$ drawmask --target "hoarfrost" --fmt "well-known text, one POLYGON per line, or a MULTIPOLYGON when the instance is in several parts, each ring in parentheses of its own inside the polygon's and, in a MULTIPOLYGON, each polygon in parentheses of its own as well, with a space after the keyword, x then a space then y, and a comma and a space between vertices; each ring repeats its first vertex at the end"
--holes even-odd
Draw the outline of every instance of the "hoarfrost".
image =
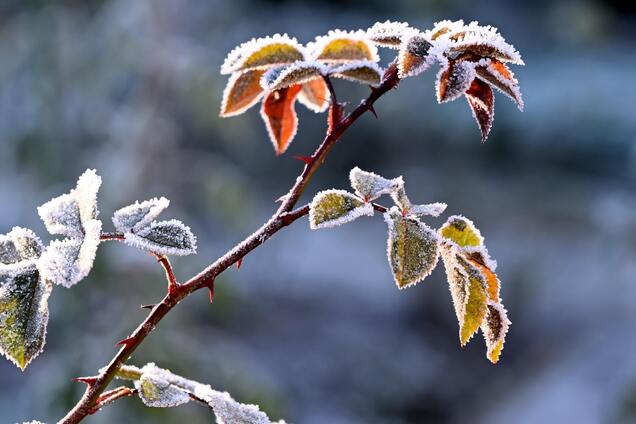
POLYGON ((354 61, 332 67, 328 72, 335 77, 363 84, 367 84, 373 87, 376 87, 380 84, 383 72, 377 63, 366 60, 359 61, 354 61))
POLYGON ((338 29, 329 31, 327 35, 316 37, 315 41, 308 44, 307 49, 312 59, 323 61, 328 63, 367 60, 374 62, 378 62, 379 58, 376 47, 368 38, 365 31, 360 30, 347 32, 338 29))
POLYGON ((448 217, 446 223, 440 228, 439 232, 441 236, 460 247, 475 246, 482 246, 484 241, 483 237, 480 232, 471 220, 461 215, 453 215, 448 217))
POLYGON ((20 262, 27 260, 32 260, 36 259, 41 255, 43 248, 41 240, 36 236, 34 232, 28 229, 20 227, 14 227, 10 232, 5 235, 0 235, 0 270, 12 268, 8 265, 14 265, 11 267, 18 267, 22 265, 20 262))
POLYGON ((196 253, 196 238, 189 228, 178 220, 174 219, 168 221, 154 222, 136 232, 128 232, 124 234, 126 243, 134 247, 164 255, 175 255, 182 256, 196 253))
POLYGON ((404 37, 402 44, 399 46, 398 61, 398 77, 404 78, 418 75, 427 69, 432 63, 435 58, 431 53, 432 44, 430 39, 424 34, 417 32, 413 32, 404 37))
POLYGON ((88 169, 79 177, 76 188, 71 193, 78 203, 80 218, 82 222, 85 222, 96 218, 98 214, 97 205, 97 194, 102 183, 101 177, 97 175, 95 170, 91 169, 88 169))
POLYGON ((358 167, 354 167, 350 172, 349 176, 351 185, 357 195, 366 201, 372 201, 384 194, 391 194, 404 184, 403 180, 401 176, 393 179, 388 179, 372 172, 362 170, 358 167))
POLYGON ((134 385, 137 390, 142 401, 146 406, 163 408, 168 407, 174 407, 191 401, 189 394, 182 389, 166 381, 160 373, 144 373, 139 380, 135 381, 134 385))
POLYGON ((82 231, 79 207, 76 199, 73 194, 63 194, 38 207, 38 213, 44 223, 46 228, 49 233, 73 237, 81 237, 82 231))
POLYGON ((418 31, 408 25, 406 22, 393 22, 388 20, 382 23, 377 22, 370 28, 367 31, 368 38, 377 45, 385 48, 398 49, 405 35, 418 31))
POLYGON ((352 221, 362 216, 372 216, 374 212, 373 206, 354 195, 346 191, 333 189, 319 192, 314 198, 310 205, 309 214, 310 228, 315 229, 335 227, 352 221))
POLYGON ((274 34, 276 35, 255 39, 255 38, 238 46, 231 51, 226 58, 221 68, 221 74, 228 74, 249 69, 259 69, 266 68, 273 65, 292 63, 296 61, 305 59, 305 55, 303 46, 297 42, 296 38, 289 37, 287 34, 274 34))
POLYGON ((507 312, 501 303, 489 302, 488 305, 488 311, 485 319, 481 326, 487 348, 487 358, 493 363, 497 363, 503 349, 507 333, 511 324, 507 316, 507 312))
POLYGON ((259 409, 258 405, 247 404, 243 404, 236 401, 226 392, 211 391, 209 394, 208 403, 212 408, 215 414, 218 424, 271 424, 267 415, 259 409))
POLYGON ((279 66, 270 68, 262 77, 260 82, 263 89, 270 91, 288 87, 292 85, 305 83, 320 77, 325 72, 325 68, 321 63, 314 61, 299 61, 292 64, 279 66))
POLYGON ((409 208, 409 214, 417 216, 427 215, 430 216, 437 217, 443 213, 447 209, 447 204, 439 202, 434 203, 421 205, 414 205, 409 208))
POLYGON ((388 227, 387 254, 395 282, 400 290, 401 289, 415 285, 429 275, 436 266, 439 256, 439 238, 436 232, 416 218, 403 216, 398 207, 393 207, 383 215, 388 227))
POLYGON ((459 60, 449 62, 447 68, 441 68, 437 76, 436 85, 437 99, 439 103, 443 103, 455 100, 467 91, 475 78, 476 74, 475 68, 477 64, 467 61, 459 60))
POLYGON ((125 232, 137 231, 147 226, 162 212, 169 206, 170 201, 164 197, 155 198, 141 202, 136 201, 135 203, 117 210, 114 214, 112 220, 115 227, 118 231, 125 232))

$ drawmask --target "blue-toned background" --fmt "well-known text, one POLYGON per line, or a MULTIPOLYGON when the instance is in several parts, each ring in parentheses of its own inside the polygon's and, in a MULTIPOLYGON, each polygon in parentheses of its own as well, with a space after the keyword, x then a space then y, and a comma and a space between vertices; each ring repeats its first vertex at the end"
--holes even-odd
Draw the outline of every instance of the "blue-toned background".
MULTIPOLYGON (((217 118, 225 78, 217 72, 227 50, 252 37, 286 31, 305 43, 333 28, 358 29, 389 19, 405 20, 424 30, 437 20, 462 18, 495 25, 523 54, 527 67, 516 67, 527 109, 521 114, 505 96, 497 95, 495 127, 484 146, 465 101, 439 106, 434 99, 434 70, 404 82, 375 106, 381 120, 366 115, 340 141, 309 187, 303 201, 322 188, 348 188, 347 171, 355 165, 390 176, 404 175, 411 199, 419 203, 441 201, 449 204, 448 213, 465 213, 482 229, 491 254, 498 260, 503 297, 513 323, 500 365, 489 364, 481 335, 463 349, 458 344, 457 325, 442 266, 420 286, 398 292, 386 261, 386 226, 379 215, 336 230, 310 231, 304 219, 280 233, 246 258, 240 271, 231 269, 218 279, 215 304, 210 305, 204 292, 196 293, 173 310, 130 361, 139 366, 149 361, 230 392, 240 401, 258 403, 272 417, 303 424, 396 423, 636 423, 636 108, 636 12, 633 3, 574 0, 561 2, 453 1, 284 1, 150 0, 0 1, 0 6, 0 234, 15 225, 28 226, 46 238, 35 207, 70 188, 86 168, 96 168, 105 180, 100 194, 100 214, 108 226, 112 211, 137 199, 166 195, 173 203, 163 216, 184 219, 199 237, 199 255, 173 261, 179 278, 186 279, 250 233, 274 211, 275 201, 292 184, 302 164, 291 157, 310 154, 322 138, 325 117, 300 108, 300 133, 286 154, 276 159, 256 108, 240 118, 217 118)), ((54 289, 46 351, 23 373, 7 361, 0 361, 0 423, 37 419, 54 423, 75 403, 84 388, 70 378, 93 373, 115 355, 114 343, 127 335, 145 315, 138 305, 159 300, 166 288, 161 269, 142 251, 107 243, 100 250, 93 273, 73 289, 54 289)), ((170 410, 146 409, 138 399, 129 397, 86 420, 95 423, 211 423, 211 412, 195 403, 170 410)), ((337 89, 355 104, 369 89, 338 82, 337 89)))

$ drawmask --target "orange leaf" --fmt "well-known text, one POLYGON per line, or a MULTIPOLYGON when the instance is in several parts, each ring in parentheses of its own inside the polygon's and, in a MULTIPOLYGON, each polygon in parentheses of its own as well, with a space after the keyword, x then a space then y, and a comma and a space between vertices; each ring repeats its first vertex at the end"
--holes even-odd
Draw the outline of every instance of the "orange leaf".
POLYGON ((484 143, 491 129, 494 117, 494 96, 492 90, 489 85, 477 79, 475 79, 468 90, 466 91, 465 96, 481 131, 482 139, 484 143))
POLYGON ((261 115, 265 121, 268 132, 275 149, 277 155, 284 153, 295 136, 297 128, 297 118, 294 106, 297 97, 301 89, 301 85, 295 85, 268 93, 263 101, 261 111, 261 115))
POLYGON ((467 259, 469 263, 477 268, 481 273, 486 283, 488 296, 490 300, 497 303, 501 301, 500 296, 500 281, 496 274, 487 266, 481 254, 477 252, 473 252, 468 255, 467 259))
POLYGON ((414 34, 407 38, 406 38, 400 48, 398 56, 398 69, 400 78, 404 78, 410 76, 414 76, 426 70, 430 64, 431 60, 428 53, 432 45, 422 34, 414 34))
POLYGON ((226 117, 238 115, 243 113, 257 102, 263 94, 263 90, 260 83, 261 78, 266 70, 252 70, 241 73, 236 73, 231 76, 224 91, 220 114, 221 117, 226 117))
POLYGON ((312 111, 318 113, 326 111, 329 105, 330 95, 325 82, 322 78, 318 78, 302 84, 302 89, 298 95, 298 101, 312 111))
POLYGON ((442 69, 438 74, 436 88, 437 86, 437 99, 439 103, 449 102, 456 99, 464 93, 470 86, 475 77, 475 69, 474 64, 466 61, 458 60, 460 61, 449 61, 448 66, 442 69))
POLYGON ((497 60, 492 59, 487 66, 478 66, 476 69, 476 73, 477 77, 493 86, 511 98, 517 105, 520 110, 523 110, 524 105, 519 88, 518 83, 512 72, 505 64, 497 60))

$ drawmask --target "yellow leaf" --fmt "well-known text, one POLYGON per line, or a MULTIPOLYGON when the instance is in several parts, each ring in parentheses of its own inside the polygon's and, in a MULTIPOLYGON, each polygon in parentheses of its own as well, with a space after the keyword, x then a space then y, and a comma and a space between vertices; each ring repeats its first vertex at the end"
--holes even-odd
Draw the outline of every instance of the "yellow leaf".
POLYGON ((504 345, 506 335, 510 325, 510 321, 508 320, 506 311, 502 304, 491 302, 488 305, 488 310, 484 321, 481 326, 487 346, 487 357, 493 364, 498 362, 504 345))
POLYGON ((455 215, 448 218, 445 224, 440 228, 439 233, 441 236, 450 240, 461 247, 474 246, 483 246, 483 237, 472 221, 460 215, 455 215))
POLYGON ((309 212, 310 228, 314 229, 334 227, 350 222, 363 215, 372 216, 374 211, 372 205, 366 202, 354 195, 344 190, 327 190, 318 193, 311 202, 309 212))
POLYGON ((244 43, 234 49, 227 57, 221 68, 221 74, 227 74, 250 69, 266 69, 274 65, 288 64, 305 59, 304 49, 295 39, 285 35, 275 34, 274 36, 256 39, 244 43))
POLYGON ((364 60, 375 62, 379 61, 379 57, 377 53, 377 48, 368 40, 364 31, 347 32, 336 30, 330 32, 325 36, 317 37, 316 41, 309 46, 311 53, 313 59, 328 62, 342 62, 364 60))
POLYGON ((220 115, 222 117, 236 116, 244 112, 259 101, 263 94, 263 90, 260 83, 261 78, 265 71, 263 70, 253 70, 244 72, 232 74, 224 91, 220 115))

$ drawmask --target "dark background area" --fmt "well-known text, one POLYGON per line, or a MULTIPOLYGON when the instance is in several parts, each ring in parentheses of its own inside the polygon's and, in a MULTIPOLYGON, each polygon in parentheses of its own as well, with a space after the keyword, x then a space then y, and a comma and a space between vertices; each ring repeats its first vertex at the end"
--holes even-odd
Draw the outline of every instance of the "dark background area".
MULTIPOLYGON (((210 0, 0 1, 0 6, 0 234, 18 225, 32 228, 47 239, 35 207, 68 190, 85 168, 95 168, 104 180, 100 195, 101 216, 108 230, 113 210, 137 200, 164 195, 173 201, 163 217, 183 219, 199 237, 199 255, 173 260, 179 279, 188 278, 259 226, 275 209, 274 200, 288 190, 302 166, 292 156, 310 154, 322 138, 326 119, 299 106, 300 132, 287 153, 276 159, 256 107, 241 117, 221 119, 217 116, 226 79, 217 72, 228 50, 251 38, 285 31, 305 43, 333 28, 367 28, 377 21, 404 20, 423 30, 442 19, 476 20, 496 26, 522 54, 527 66, 515 68, 527 108, 522 114, 502 95, 497 95, 496 118, 490 139, 484 145, 465 101, 436 105, 433 70, 405 81, 376 105, 380 120, 365 115, 341 140, 312 182, 303 200, 324 188, 348 188, 348 172, 354 165, 391 177, 403 174, 411 199, 418 203, 447 202, 449 214, 463 213, 481 228, 492 256, 498 260, 503 298, 513 322, 500 364, 489 364, 481 335, 464 348, 459 348, 457 324, 442 266, 419 286, 398 292, 386 260, 386 226, 379 215, 335 230, 310 231, 306 219, 293 224, 246 258, 240 271, 230 269, 217 280, 216 300, 211 306, 204 291, 189 297, 170 314, 130 360, 138 366, 150 361, 228 392, 240 401, 257 403, 273 418, 304 424, 395 423, 636 423, 636 87, 636 13, 634 2, 549 1, 291 1, 210 0)), ((111 243, 101 246, 93 273, 73 289, 55 288, 50 301, 51 315, 45 352, 23 373, 7 361, 0 361, 0 422, 56 421, 78 400, 84 388, 70 378, 94 373, 115 354, 114 342, 125 337, 145 316, 139 305, 159 300, 166 288, 161 269, 144 252, 111 243)), ((211 412, 195 404, 167 410, 145 408, 136 397, 119 401, 86 420, 95 423, 211 422, 211 412)), ((369 89, 338 82, 339 95, 355 104, 369 89)), ((438 227, 440 218, 427 221, 438 227)))

